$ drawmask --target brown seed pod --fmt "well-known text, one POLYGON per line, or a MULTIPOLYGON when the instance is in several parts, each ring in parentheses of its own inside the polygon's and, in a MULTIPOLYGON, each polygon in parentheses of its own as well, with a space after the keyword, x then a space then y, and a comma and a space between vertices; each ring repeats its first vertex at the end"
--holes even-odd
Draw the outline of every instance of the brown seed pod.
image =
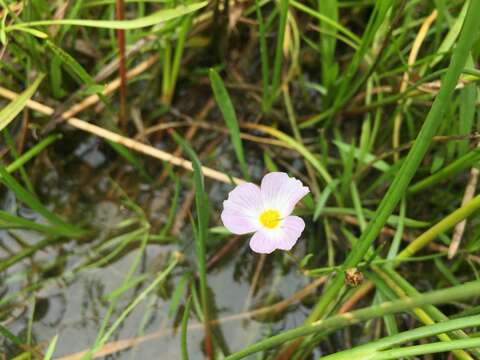
POLYGON ((362 272, 361 272, 356 268, 351 268, 346 270, 345 275, 345 282, 349 285, 353 287, 358 287, 363 282, 364 278, 364 276, 362 272))

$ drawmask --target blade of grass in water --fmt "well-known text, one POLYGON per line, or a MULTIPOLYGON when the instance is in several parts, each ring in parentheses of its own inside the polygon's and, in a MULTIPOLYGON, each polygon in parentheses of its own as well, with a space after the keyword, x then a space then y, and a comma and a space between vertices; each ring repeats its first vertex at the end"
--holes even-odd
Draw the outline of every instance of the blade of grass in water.
POLYGON ((15 172, 18 169, 36 156, 43 150, 51 144, 61 138, 62 138, 62 134, 54 134, 49 136, 44 139, 27 151, 20 156, 17 159, 6 166, 6 171, 9 173, 15 172))
POLYGON ((187 301, 182 318, 181 329, 181 342, 182 360, 189 360, 187 344, 187 329, 190 310, 191 304, 191 296, 187 301))
POLYGON ((58 335, 56 335, 51 341, 44 356, 44 360, 50 360, 54 357, 53 356, 56 346, 58 338, 58 335))
POLYGON ((39 200, 20 185, 6 170, 2 163, 0 166, 0 181, 8 188, 15 193, 18 199, 35 211, 41 215, 53 225, 54 225, 66 236, 79 237, 85 234, 85 231, 67 223, 42 205, 39 200))
POLYGON ((195 194, 196 214, 197 218, 195 236, 195 244, 197 259, 198 271, 200 286, 200 295, 202 308, 204 316, 205 332, 205 350, 209 357, 214 353, 212 337, 212 333, 210 327, 210 313, 208 295, 206 268, 206 238, 208 229, 209 213, 209 200, 205 192, 204 179, 202 174, 200 161, 194 151, 181 136, 174 132, 172 133, 176 142, 182 146, 185 152, 192 162, 194 183, 195 194))
POLYGON ((142 291, 125 309, 121 314, 104 334, 96 346, 90 351, 85 354, 82 358, 82 360, 86 359, 90 359, 95 352, 103 346, 131 312, 161 283, 165 281, 166 277, 170 274, 177 265, 179 261, 179 257, 173 256, 165 270, 162 271, 149 286, 142 291))

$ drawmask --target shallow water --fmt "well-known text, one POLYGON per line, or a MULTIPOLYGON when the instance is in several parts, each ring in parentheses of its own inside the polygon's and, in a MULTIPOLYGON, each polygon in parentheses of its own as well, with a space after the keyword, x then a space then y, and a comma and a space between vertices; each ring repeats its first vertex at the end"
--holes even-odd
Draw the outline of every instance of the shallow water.
MULTIPOLYGON (((142 208, 153 227, 152 234, 166 221, 174 187, 166 186, 155 189, 141 182, 135 169, 117 167, 110 149, 94 138, 78 141, 73 133, 71 138, 64 139, 48 152, 48 159, 36 165, 32 172, 36 175, 36 188, 43 202, 65 218, 75 219, 95 231, 95 236, 76 241, 67 239, 37 252, 31 261, 27 259, 11 267, 3 275, 3 296, 16 296, 1 307, 4 324, 16 337, 25 338, 33 302, 29 296, 16 293, 27 284, 26 271, 34 282, 40 280, 48 281, 35 294, 35 314, 32 326, 32 343, 47 343, 56 335, 60 336, 54 357, 67 356, 90 348, 95 340, 110 303, 104 298, 120 286, 138 253, 138 244, 123 251, 111 261, 100 267, 83 268, 81 264, 95 255, 94 249, 125 230, 119 231, 118 226, 121 222, 137 216, 112 187, 112 178, 131 199, 142 208), (52 263, 52 269, 40 275, 36 269, 52 263), (80 266, 81 270, 73 275, 70 270, 80 266), (7 304, 14 306, 6 314, 7 304)), ((303 305, 293 305, 288 313, 272 318, 252 318, 244 313, 253 308, 267 305, 266 300, 269 296, 276 301, 287 298, 306 285, 306 281, 288 265, 284 268, 272 268, 274 256, 286 256, 280 253, 268 258, 262 271, 257 291, 252 299, 247 299, 259 255, 250 252, 245 238, 241 240, 241 246, 208 273, 208 283, 217 317, 221 322, 216 331, 224 341, 227 351, 236 351, 270 333, 301 324, 307 312, 303 305)), ((158 291, 150 294, 127 318, 108 341, 113 342, 120 340, 150 337, 133 348, 129 347, 106 357, 118 359, 145 359, 154 358, 177 359, 181 357, 178 323, 180 315, 168 317, 168 309, 171 295, 181 276, 188 268, 180 264, 158 291)), ((159 271, 165 267, 168 259, 173 251, 182 251, 191 267, 195 267, 195 256, 190 227, 188 222, 178 235, 179 242, 147 245, 141 262, 134 276, 159 271)), ((188 346, 191 359, 202 359, 203 327, 192 315, 189 321, 188 346)), ((151 275, 142 285, 128 289, 120 297, 110 324, 116 319, 130 302, 154 279, 151 275)), ((43 222, 35 213, 18 204, 11 193, 4 193, 1 209, 43 222)), ((214 214, 218 214, 221 202, 231 187, 207 181, 214 214)), ((7 230, 1 230, 0 237, 3 246, 13 252, 20 250, 18 243, 7 230)), ((34 244, 43 238, 37 234, 20 229, 11 232, 17 235, 27 244, 34 244)), ((209 257, 230 238, 216 235, 210 240, 214 242, 209 257)), ((19 352, 17 348, 4 339, 0 344, 9 357, 19 352)), ((222 167, 229 163, 218 147, 217 164, 222 167)), ((0 249, 2 259, 7 256, 5 249, 0 249)), ((136 226, 125 228, 131 232, 136 226)), ((219 215, 214 215, 213 226, 219 215)), ((158 166, 154 163, 149 172, 158 166)), ((180 197, 185 198, 185 190, 180 197)), ((301 244, 297 250, 303 251, 301 244)))

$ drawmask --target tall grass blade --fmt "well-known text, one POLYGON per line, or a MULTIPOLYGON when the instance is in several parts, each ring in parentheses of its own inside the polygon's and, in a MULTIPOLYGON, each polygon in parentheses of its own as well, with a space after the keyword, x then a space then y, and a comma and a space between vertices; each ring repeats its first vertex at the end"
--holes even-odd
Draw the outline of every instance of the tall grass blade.
POLYGON ((10 122, 25 108, 27 102, 33 95, 42 81, 44 77, 43 73, 42 75, 38 76, 32 84, 14 100, 6 106, 0 111, 0 132, 11 123, 10 122))
POLYGON ((0 163, 0 181, 8 188, 15 193, 18 199, 35 211, 41 215, 53 225, 54 225, 66 236, 79 237, 85 234, 85 231, 67 223, 56 215, 43 206, 37 198, 21 186, 6 170, 4 166, 0 163))
POLYGON ((207 354, 212 348, 213 350, 210 325, 210 313, 208 296, 206 258, 206 241, 210 211, 209 210, 209 200, 205 190, 204 180, 200 161, 194 151, 181 136, 174 132, 172 133, 176 142, 182 146, 185 152, 192 162, 194 183, 197 221, 195 228, 195 240, 199 280, 200 284, 200 297, 204 318, 206 345, 207 354))
POLYGON ((174 19, 198 10, 206 6, 209 3, 206 1, 188 5, 181 5, 173 9, 164 9, 144 17, 131 20, 99 20, 77 19, 44 20, 20 23, 5 27, 5 31, 9 31, 28 28, 34 26, 69 25, 88 27, 111 29, 130 30, 151 26, 174 19))
POLYGON ((235 153, 241 169, 243 177, 248 180, 250 178, 245 158, 237 117, 231 100, 227 90, 221 78, 215 69, 211 68, 209 72, 209 76, 215 99, 223 115, 226 124, 229 130, 230 136, 234 149, 235 153))

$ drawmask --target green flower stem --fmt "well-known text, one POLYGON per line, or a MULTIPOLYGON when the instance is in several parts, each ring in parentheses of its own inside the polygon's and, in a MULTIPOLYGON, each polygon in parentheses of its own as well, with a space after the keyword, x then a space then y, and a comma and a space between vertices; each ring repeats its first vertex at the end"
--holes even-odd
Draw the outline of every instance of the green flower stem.
POLYGON ((313 322, 282 333, 263 340, 249 346, 238 352, 226 357, 226 360, 234 360, 241 359, 256 352, 262 351, 285 343, 294 339, 324 331, 332 331, 364 321, 383 316, 389 314, 393 314, 421 306, 456 301, 469 298, 478 295, 480 287, 480 281, 474 281, 450 288, 431 292, 414 297, 409 297, 389 302, 385 302, 381 304, 331 317, 326 319, 313 322))

